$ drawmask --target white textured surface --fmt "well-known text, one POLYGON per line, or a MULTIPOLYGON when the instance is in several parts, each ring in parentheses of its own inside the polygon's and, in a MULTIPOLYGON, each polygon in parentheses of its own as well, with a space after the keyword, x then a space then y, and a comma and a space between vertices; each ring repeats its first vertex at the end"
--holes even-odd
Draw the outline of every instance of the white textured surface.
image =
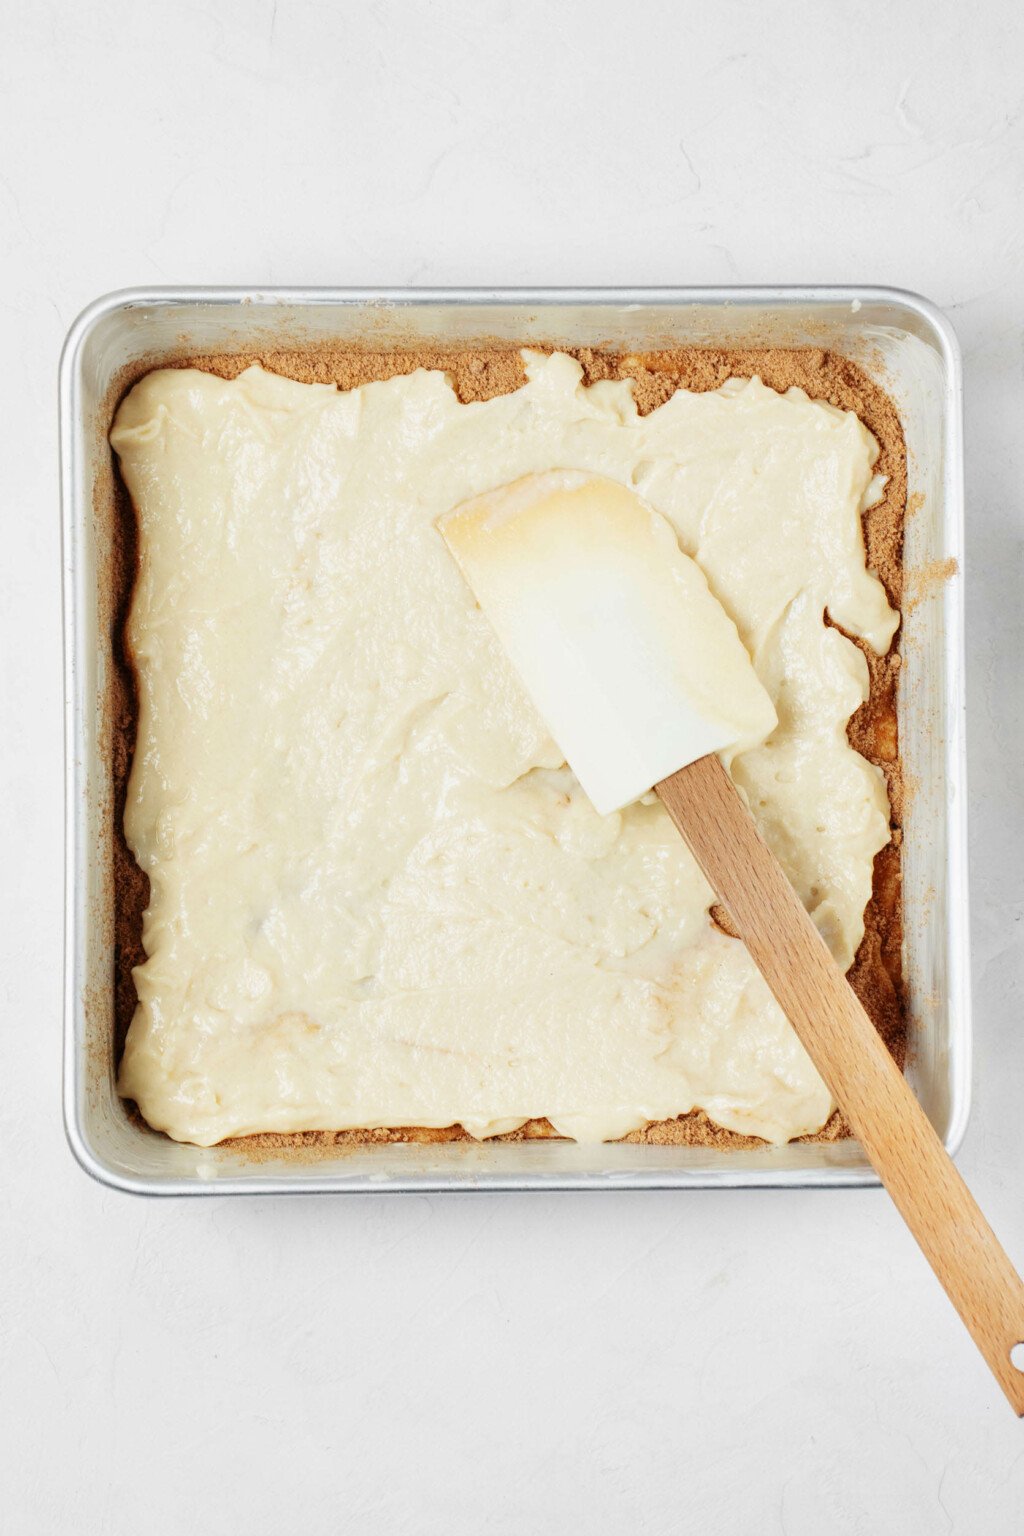
POLYGON ((1014 4, 788 5, 431 4, 8 3, 0 68, 3 495, 0 949, 3 1043, 0 1311, 0 1466, 5 1528, 24 1536, 307 1532, 707 1531, 778 1536, 1016 1536, 1024 1503, 1024 1436, 879 1193, 139 1202, 89 1184, 63 1146, 58 1099, 61 794, 55 370, 61 335, 84 302, 115 285, 173 280, 277 282, 878 281, 917 287, 950 310, 964 343, 967 393, 971 818, 977 1030, 975 1111, 961 1162, 1018 1264, 1024 1264, 1021 995, 1022 620, 1024 23, 1014 4))

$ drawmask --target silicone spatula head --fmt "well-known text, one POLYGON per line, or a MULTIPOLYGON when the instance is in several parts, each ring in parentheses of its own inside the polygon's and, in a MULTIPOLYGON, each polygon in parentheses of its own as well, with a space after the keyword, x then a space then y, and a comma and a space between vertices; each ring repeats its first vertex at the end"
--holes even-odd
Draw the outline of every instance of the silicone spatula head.
POLYGON ((465 503, 438 519, 437 526, 538 710, 597 811, 605 815, 631 802, 675 771, 711 753, 752 746, 770 734, 778 719, 731 618, 711 592, 700 566, 682 552, 670 523, 633 491, 601 475, 562 470, 528 476, 465 503))

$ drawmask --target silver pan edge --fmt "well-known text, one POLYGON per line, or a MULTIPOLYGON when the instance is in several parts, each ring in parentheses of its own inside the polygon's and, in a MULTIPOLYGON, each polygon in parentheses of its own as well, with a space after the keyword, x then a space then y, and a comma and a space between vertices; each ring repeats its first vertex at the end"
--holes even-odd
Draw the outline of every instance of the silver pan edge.
POLYGON ((905 960, 912 1024, 909 1078, 949 1151, 959 1148, 969 1111, 971 1048, 964 701, 962 380, 959 347, 946 317, 918 295, 884 287, 498 289, 168 288, 124 291, 99 298, 70 327, 59 368, 65 693, 66 831, 63 1103, 68 1141, 82 1168, 108 1186, 138 1194, 302 1193, 727 1188, 839 1188, 877 1183, 855 1141, 728 1152, 705 1147, 580 1146, 569 1143, 390 1145, 340 1149, 330 1159, 257 1161, 230 1148, 203 1149, 176 1144, 129 1121, 114 1088, 110 836, 110 768, 103 702, 111 664, 110 622, 103 623, 100 574, 110 533, 102 509, 111 387, 124 368, 170 355, 333 341, 376 345, 454 344, 484 337, 643 349, 676 345, 808 345, 834 348, 860 361, 897 402, 908 441, 911 494, 923 498, 907 529, 906 560, 910 571, 952 558, 960 574, 934 587, 904 618, 900 724, 902 760, 915 786, 904 829, 905 960))

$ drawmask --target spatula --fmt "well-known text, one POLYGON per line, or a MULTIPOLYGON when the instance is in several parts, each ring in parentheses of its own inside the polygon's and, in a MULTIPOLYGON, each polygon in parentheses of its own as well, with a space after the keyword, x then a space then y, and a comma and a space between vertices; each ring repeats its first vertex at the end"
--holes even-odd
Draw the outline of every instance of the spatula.
POLYGON ((562 470, 522 479, 458 507, 437 521, 439 530, 555 740, 599 813, 608 814, 654 788, 735 926, 1018 1416, 1024 1414, 1024 1373, 1010 1356, 1024 1340, 1024 1285, 774 856, 717 754, 764 739, 777 721, 732 619, 713 596, 699 567, 682 552, 669 523, 631 490, 598 475, 562 470))

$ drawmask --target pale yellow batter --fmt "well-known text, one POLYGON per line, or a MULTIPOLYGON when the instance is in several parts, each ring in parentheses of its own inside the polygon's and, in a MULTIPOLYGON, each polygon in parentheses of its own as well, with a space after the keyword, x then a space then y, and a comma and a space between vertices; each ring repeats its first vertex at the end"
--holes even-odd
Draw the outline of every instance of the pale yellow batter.
POLYGON ((864 562, 859 510, 874 493, 875 444, 854 415, 744 381, 701 396, 681 392, 641 420, 626 381, 584 387, 570 358, 528 355, 528 385, 488 402, 460 406, 441 373, 421 372, 343 393, 250 369, 232 383, 194 371, 159 371, 140 381, 120 409, 112 436, 141 524, 141 567, 128 629, 141 683, 139 734, 125 817, 129 844, 152 883, 138 996, 119 1081, 153 1126, 202 1145, 251 1131, 460 1124, 482 1137, 544 1115, 571 1137, 605 1139, 701 1105, 720 1125, 780 1141, 821 1127, 831 1110, 828 1094, 744 951, 709 922, 710 891, 657 803, 598 818, 549 739, 432 524, 453 505, 523 475, 558 468, 591 470, 634 486, 670 520, 736 623, 780 719, 767 742, 733 759, 732 772, 839 962, 847 967, 861 938, 874 856, 890 836, 883 776, 849 747, 844 726, 868 692, 864 657, 822 615, 884 652, 898 621, 864 562))

